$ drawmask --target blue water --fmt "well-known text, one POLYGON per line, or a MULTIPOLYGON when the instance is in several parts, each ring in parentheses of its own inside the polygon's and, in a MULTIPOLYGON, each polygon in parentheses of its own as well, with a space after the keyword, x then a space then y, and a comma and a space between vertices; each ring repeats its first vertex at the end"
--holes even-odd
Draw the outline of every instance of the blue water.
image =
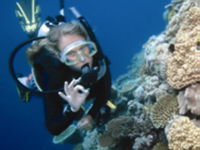
MULTIPOLYGON (((163 31, 166 24, 162 16, 164 10, 164 6, 171 1, 159 0, 97 0, 66 0, 66 9, 71 6, 75 6, 88 20, 92 26, 101 45, 104 50, 104 52, 110 59, 112 63, 111 66, 111 72, 114 81, 119 75, 126 73, 128 64, 130 64, 132 56, 136 53, 141 50, 142 46, 151 35, 156 35, 163 31)), ((8 69, 8 57, 13 48, 28 38, 19 25, 14 13, 15 1, 6 1, 0 0, 0 34, 1 38, 0 47, 0 103, 0 150, 11 150, 15 149, 24 150, 64 150, 71 149, 71 145, 56 145, 52 144, 52 136, 49 134, 44 126, 43 110, 42 101, 39 99, 34 99, 29 103, 22 103, 18 98, 14 83, 9 74, 8 69)), ((57 15, 59 7, 58 0, 52 0, 46 1, 38 0, 41 6, 43 19, 48 15, 53 16, 57 15)), ((18 61, 23 67, 23 59, 18 61)), ((67 10, 65 14, 69 13, 67 10)))

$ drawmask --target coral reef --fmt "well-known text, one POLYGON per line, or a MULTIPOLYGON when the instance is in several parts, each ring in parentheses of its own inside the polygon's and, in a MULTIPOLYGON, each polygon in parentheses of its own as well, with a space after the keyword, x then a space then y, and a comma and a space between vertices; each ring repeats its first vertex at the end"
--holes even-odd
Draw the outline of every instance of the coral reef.
POLYGON ((200 36, 200 8, 196 7, 191 7, 183 19, 183 21, 176 35, 175 50, 170 56, 168 61, 167 74, 167 78, 168 82, 173 88, 180 89, 195 82, 200 81, 200 52, 198 47, 200 36))
POLYGON ((172 0, 171 4, 170 4, 165 7, 167 10, 165 11, 163 16, 165 20, 169 22, 172 18, 173 17, 176 15, 182 5, 182 2, 183 4, 184 0, 172 0))
POLYGON ((143 46, 142 50, 132 58, 132 62, 127 73, 122 75, 116 80, 112 86, 115 92, 115 96, 113 97, 113 101, 117 107, 115 111, 111 113, 110 121, 94 130, 87 133, 82 144, 83 150, 158 150, 165 150, 169 149, 176 150, 190 149, 195 150, 200 149, 200 144, 196 141, 200 141, 199 132, 200 121, 198 120, 200 113, 200 102, 198 97, 200 85, 196 83, 200 80, 200 0, 173 0, 166 8, 168 12, 164 13, 168 23, 165 30, 158 35, 151 36, 147 42, 143 46), (188 116, 187 111, 197 115, 194 117, 188 116), (181 114, 191 118, 181 117, 176 118, 176 116, 181 114))
POLYGON ((200 148, 200 128, 196 126, 192 123, 188 117, 185 117, 181 116, 183 117, 177 117, 169 126, 166 130, 166 133, 169 144, 169 149, 176 150, 199 150, 200 148))
POLYGON ((141 114, 143 111, 144 107, 145 106, 137 101, 133 100, 129 100, 127 104, 128 106, 127 114, 129 115, 133 115, 137 116, 141 114))
POLYGON ((148 136, 139 137, 135 139, 135 143, 132 147, 133 150, 138 150, 144 147, 144 145, 151 146, 152 141, 153 143, 154 137, 151 135, 146 135, 148 136))
POLYGON ((166 35, 162 34, 158 36, 152 36, 143 47, 145 50, 144 56, 145 62, 145 64, 144 73, 150 75, 155 75, 159 77, 161 79, 165 79, 166 77, 165 71, 167 66, 166 67, 166 63, 168 58, 168 53, 169 53, 168 49, 169 45, 165 40, 165 36, 166 35))
MULTIPOLYGON (((99 142, 101 146, 106 147, 111 147, 113 148, 119 146, 119 144, 121 144, 125 141, 131 141, 133 142, 135 138, 143 138, 139 136, 142 133, 150 133, 150 132, 153 127, 149 119, 147 118, 138 118, 127 116, 121 116, 117 118, 112 120, 106 125, 106 129, 104 133, 99 137, 99 142)), ((154 138, 154 136, 149 134, 143 142, 142 144, 147 143, 149 143, 145 145, 149 146, 151 142, 151 141, 149 140, 154 138)), ((140 141, 136 140, 139 142, 136 142, 138 146, 140 141)))
POLYGON ((152 106, 150 113, 150 117, 153 124, 155 128, 164 128, 168 122, 169 121, 171 120, 176 113, 178 109, 178 104, 177 100, 175 96, 167 95, 162 97, 152 106))
POLYGON ((122 94, 132 90, 136 87, 137 84, 135 84, 135 80, 129 80, 128 82, 124 82, 122 85, 122 86, 119 90, 120 94, 121 92, 122 94))
POLYGON ((98 137, 97 139, 98 135, 98 131, 95 129, 91 131, 89 131, 87 132, 83 142, 82 145, 83 150, 108 150, 107 148, 101 147, 98 143, 98 137))
POLYGON ((198 83, 194 84, 193 84, 185 89, 185 90, 180 92, 178 96, 179 109, 179 113, 182 114, 186 114, 189 110, 192 114, 199 115, 200 115, 200 96, 199 98, 200 94, 200 84, 198 83))

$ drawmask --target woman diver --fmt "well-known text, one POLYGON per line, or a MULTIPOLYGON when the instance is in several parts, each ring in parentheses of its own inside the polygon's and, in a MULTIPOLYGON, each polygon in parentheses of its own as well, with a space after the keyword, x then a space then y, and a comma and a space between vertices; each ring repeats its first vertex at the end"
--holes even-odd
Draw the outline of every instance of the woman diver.
POLYGON ((27 55, 30 62, 37 87, 42 91, 50 90, 63 89, 58 92, 47 93, 43 94, 45 115, 46 126, 50 133, 54 135, 58 135, 70 125, 74 120, 78 120, 78 127, 82 129, 91 129, 93 126, 95 121, 97 121, 100 114, 100 110, 107 102, 110 97, 111 89, 111 79, 107 59, 97 48, 94 42, 92 42, 83 26, 78 21, 73 21, 68 23, 62 23, 50 29, 46 38, 35 42, 27 51, 27 55), (83 115, 83 105, 88 99, 93 99, 93 104, 87 114, 83 115))
POLYGON ((9 62, 10 70, 11 74, 16 81, 20 97, 26 103, 32 93, 40 93, 44 101, 45 118, 46 126, 50 133, 54 135, 58 135, 72 124, 74 120, 78 120, 78 127, 82 129, 91 129, 96 121, 97 125, 100 117, 101 108, 109 108, 104 106, 107 104, 112 104, 108 101, 111 94, 111 80, 108 59, 103 54, 100 47, 93 34, 86 20, 73 8, 70 9, 79 21, 75 21, 64 23, 64 0, 60 0, 61 7, 60 14, 56 19, 50 18, 40 26, 40 9, 35 0, 27 1, 29 0, 20 0, 20 2, 16 2, 16 14, 24 31, 32 38, 37 34, 39 38, 32 39, 23 43, 16 47, 11 55, 9 62), (27 55, 32 69, 32 75, 30 78, 24 77, 17 77, 13 67, 14 57, 17 51, 28 43, 32 42, 34 41, 27 51, 27 55), (84 111, 83 105, 88 100, 92 100, 92 107, 84 111))

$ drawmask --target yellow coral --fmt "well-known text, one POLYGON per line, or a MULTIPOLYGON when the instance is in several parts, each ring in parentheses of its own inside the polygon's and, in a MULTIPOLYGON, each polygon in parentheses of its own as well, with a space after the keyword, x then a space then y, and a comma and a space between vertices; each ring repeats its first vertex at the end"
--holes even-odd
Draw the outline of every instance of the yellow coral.
POLYGON ((162 97, 159 99, 158 100, 152 107, 150 113, 150 117, 153 124, 155 128, 163 128, 168 122, 169 121, 170 121, 177 111, 178 109, 178 104, 177 100, 175 96, 165 95, 167 96, 162 97))
POLYGON ((172 124, 168 131, 167 136, 169 144, 169 148, 172 150, 200 150, 200 128, 196 126, 192 123, 188 117, 185 117, 181 116, 183 117, 178 117, 172 124))
POLYGON ((182 23, 178 32, 176 35, 175 51, 169 57, 167 65, 167 80, 168 82, 173 88, 180 89, 195 82, 200 81, 200 52, 199 48, 200 28, 200 8, 196 7, 191 7, 193 8, 190 8, 182 23))

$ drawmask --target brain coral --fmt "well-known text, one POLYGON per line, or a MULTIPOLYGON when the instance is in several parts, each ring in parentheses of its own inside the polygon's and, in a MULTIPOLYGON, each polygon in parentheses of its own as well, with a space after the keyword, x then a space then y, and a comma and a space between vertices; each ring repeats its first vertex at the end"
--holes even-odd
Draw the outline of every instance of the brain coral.
POLYGON ((158 100, 152 107, 150 113, 150 117, 153 124, 155 128, 161 128, 165 127, 165 126, 168 122, 169 121, 171 120, 177 111, 178 109, 178 104, 177 100, 175 96, 165 95, 167 96, 164 96, 159 99, 158 100))
POLYGON ((168 82, 173 88, 180 89, 190 84, 195 82, 200 81, 200 8, 196 7, 193 7, 188 10, 188 12, 183 19, 184 19, 176 35, 175 50, 169 57, 167 65, 167 80, 168 82))
POLYGON ((169 144, 169 148, 172 150, 200 150, 200 128, 196 126, 192 123, 188 117, 185 117, 181 116, 183 117, 179 117, 174 120, 168 130, 167 137, 169 144))

